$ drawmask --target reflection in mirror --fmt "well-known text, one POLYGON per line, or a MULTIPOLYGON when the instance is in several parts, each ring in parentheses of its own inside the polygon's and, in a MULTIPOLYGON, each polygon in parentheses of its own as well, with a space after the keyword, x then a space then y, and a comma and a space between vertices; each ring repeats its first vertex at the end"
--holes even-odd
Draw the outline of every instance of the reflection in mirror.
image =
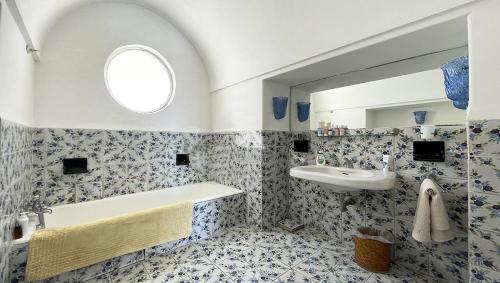
POLYGON ((316 130, 320 124, 343 125, 351 129, 356 128, 405 127, 420 125, 453 125, 465 123, 466 111, 455 108, 452 101, 447 98, 445 90, 443 73, 440 67, 445 63, 456 58, 467 55, 467 47, 461 47, 407 59, 362 70, 346 73, 299 85, 292 88, 292 115, 291 127, 293 131, 316 130), (297 102, 311 102, 310 119, 300 123, 297 117, 297 102))

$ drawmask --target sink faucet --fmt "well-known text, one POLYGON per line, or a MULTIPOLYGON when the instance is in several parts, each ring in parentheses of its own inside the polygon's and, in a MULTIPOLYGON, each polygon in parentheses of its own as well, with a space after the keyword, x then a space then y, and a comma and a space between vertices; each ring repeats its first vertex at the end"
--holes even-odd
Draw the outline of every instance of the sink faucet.
POLYGON ((354 165, 352 160, 348 158, 344 158, 344 165, 348 168, 354 168, 354 165))
POLYGON ((52 209, 51 209, 45 205, 38 194, 35 194, 30 202, 27 203, 25 210, 29 212, 35 213, 38 217, 39 223, 36 227, 37 229, 41 229, 45 228, 44 212, 45 213, 52 213, 52 209))

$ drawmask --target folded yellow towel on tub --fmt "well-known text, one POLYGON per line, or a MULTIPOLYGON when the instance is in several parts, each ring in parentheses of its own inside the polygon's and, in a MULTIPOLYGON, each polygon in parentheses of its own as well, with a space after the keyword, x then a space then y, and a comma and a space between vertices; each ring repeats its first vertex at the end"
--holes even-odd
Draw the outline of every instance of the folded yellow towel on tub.
POLYGON ((33 235, 30 241, 26 275, 28 281, 42 280, 59 274, 94 264, 115 257, 171 241, 187 237, 192 233, 192 220, 193 206, 192 202, 183 202, 181 203, 135 212, 114 217, 82 224, 58 228, 49 228, 37 231, 33 235))

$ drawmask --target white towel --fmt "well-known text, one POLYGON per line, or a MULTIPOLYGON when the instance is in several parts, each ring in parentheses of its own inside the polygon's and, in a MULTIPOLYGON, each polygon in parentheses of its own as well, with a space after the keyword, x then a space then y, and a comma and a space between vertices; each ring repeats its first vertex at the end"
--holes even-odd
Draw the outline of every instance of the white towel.
POLYGON ((430 241, 443 242, 448 241, 454 238, 448 221, 448 217, 445 205, 438 186, 430 179, 425 179, 422 183, 420 189, 419 196, 412 235, 414 239, 420 242, 432 242, 430 241), (435 192, 430 196, 427 192, 428 188, 435 192))

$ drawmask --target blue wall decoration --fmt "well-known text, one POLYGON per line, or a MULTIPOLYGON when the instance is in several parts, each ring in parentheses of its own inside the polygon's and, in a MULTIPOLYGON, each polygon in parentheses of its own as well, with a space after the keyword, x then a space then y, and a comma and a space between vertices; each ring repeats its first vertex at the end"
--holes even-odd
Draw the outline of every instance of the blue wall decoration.
POLYGON ((426 117, 427 111, 416 111, 414 112, 413 113, 415 118, 415 122, 419 125, 420 125, 424 124, 426 117))
POLYGON ((299 122, 303 122, 307 120, 308 120, 309 116, 310 108, 311 103, 307 102, 297 102, 297 114, 299 122))
POLYGON ((469 98, 469 69, 468 58, 467 56, 463 56, 445 63, 441 68, 443 72, 444 76, 445 90, 448 98, 453 101, 453 105, 457 108, 462 109, 467 109, 469 98))
POLYGON ((287 108, 288 97, 273 97, 272 99, 273 107, 273 111, 275 119, 279 120, 285 117, 287 108))

